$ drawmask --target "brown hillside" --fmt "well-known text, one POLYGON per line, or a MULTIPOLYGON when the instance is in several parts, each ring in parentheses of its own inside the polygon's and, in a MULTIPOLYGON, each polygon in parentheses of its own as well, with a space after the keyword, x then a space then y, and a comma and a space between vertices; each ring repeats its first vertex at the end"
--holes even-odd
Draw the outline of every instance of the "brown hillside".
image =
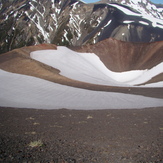
POLYGON ((90 52, 94 53, 99 56, 101 60, 110 70, 119 72, 124 71, 140 69, 147 69, 151 68, 155 66, 163 61, 163 41, 150 43, 133 43, 125 42, 113 39, 114 38, 110 38, 93 45, 86 45, 80 48, 76 48, 77 51, 84 52, 90 52))
MULTIPOLYGON (((30 58, 30 52, 37 50, 53 49, 57 49, 57 46, 49 44, 42 44, 44 45, 31 46, 13 50, 11 51, 0 55, 0 69, 11 72, 21 74, 33 76, 47 80, 53 82, 66 85, 75 87, 80 88, 92 90, 101 91, 118 92, 132 94, 136 94, 153 97, 163 98, 163 93, 162 95, 163 88, 137 88, 131 87, 133 88, 107 86, 92 84, 78 81, 67 78, 59 74, 60 71, 56 69, 44 64, 30 58)), ((154 82, 158 81, 162 81, 162 77, 157 77, 154 82)))

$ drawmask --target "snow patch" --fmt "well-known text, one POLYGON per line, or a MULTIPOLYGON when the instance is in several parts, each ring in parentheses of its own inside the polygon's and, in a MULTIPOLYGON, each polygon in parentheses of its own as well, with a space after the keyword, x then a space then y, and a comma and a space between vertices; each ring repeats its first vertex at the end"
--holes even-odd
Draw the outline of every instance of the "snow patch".
POLYGON ((161 74, 163 71, 163 62, 159 64, 151 69, 148 70, 142 75, 138 78, 133 80, 134 81, 127 82, 130 84, 134 85, 147 82, 148 81, 153 78, 153 77, 159 75, 157 74, 161 74))
POLYGON ((108 22, 104 27, 104 28, 110 25, 112 21, 113 20, 109 20, 108 22))
POLYGON ((127 20, 123 21, 123 23, 128 24, 135 22, 133 21, 132 21, 127 20))
POLYGON ((128 15, 136 16, 140 16, 140 14, 134 12, 128 9, 123 7, 116 4, 108 4, 111 6, 115 7, 119 9, 123 12, 128 15))
POLYGON ((127 27, 129 30, 131 26, 129 23, 127 27))
POLYGON ((64 38, 68 41, 70 40, 67 38, 68 32, 67 33, 66 29, 64 29, 64 38))
POLYGON ((143 21, 140 21, 138 22, 144 25, 150 25, 148 23, 143 21))
POLYGON ((81 22, 82 24, 84 20, 81 18, 80 17, 80 16, 76 14, 75 16, 71 11, 70 13, 70 18, 69 23, 70 21, 69 25, 71 30, 74 31, 74 28, 76 33, 77 33, 76 39, 79 40, 82 34, 81 22))
POLYGON ((73 4, 73 8, 74 10, 78 8, 76 7, 79 2, 76 2, 73 4))

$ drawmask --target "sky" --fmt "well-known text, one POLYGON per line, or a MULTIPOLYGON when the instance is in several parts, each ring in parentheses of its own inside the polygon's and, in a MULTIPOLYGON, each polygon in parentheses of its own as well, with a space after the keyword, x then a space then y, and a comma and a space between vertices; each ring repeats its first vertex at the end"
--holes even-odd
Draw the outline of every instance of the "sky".
MULTIPOLYGON (((159 4, 159 3, 162 4, 163 4, 163 0, 150 0, 151 2, 159 4)), ((99 1, 100 0, 82 0, 87 3, 91 3, 99 1)))
POLYGON ((163 4, 163 0, 150 0, 154 3, 161 4, 163 4))

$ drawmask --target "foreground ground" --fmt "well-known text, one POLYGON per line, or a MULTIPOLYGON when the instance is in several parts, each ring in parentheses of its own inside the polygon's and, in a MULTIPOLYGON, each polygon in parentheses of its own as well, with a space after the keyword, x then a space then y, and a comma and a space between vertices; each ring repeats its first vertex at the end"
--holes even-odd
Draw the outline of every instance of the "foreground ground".
POLYGON ((89 111, 79 111, 62 109, 60 110, 41 110, 27 109, 5 108, 0 108, 0 162, 24 162, 22 163, 33 162, 65 163, 94 163, 92 162, 101 163, 135 163, 142 162, 140 163, 153 162, 158 163, 163 161, 163 108, 152 108, 132 110, 111 110, 89 111))

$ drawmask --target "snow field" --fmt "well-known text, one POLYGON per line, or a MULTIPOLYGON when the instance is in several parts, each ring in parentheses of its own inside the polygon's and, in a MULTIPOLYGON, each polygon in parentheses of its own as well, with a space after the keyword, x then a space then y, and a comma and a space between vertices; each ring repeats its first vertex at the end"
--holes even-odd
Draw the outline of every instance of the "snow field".
POLYGON ((24 108, 47 109, 59 109, 63 108, 72 109, 88 110, 103 109, 131 109, 135 108, 156 107, 163 106, 163 100, 161 99, 152 98, 136 95, 132 95, 120 93, 105 92, 99 91, 93 91, 66 86, 58 84, 41 79, 34 77, 24 75, 16 74, 0 70, 0 107, 13 107, 24 108))
MULTIPOLYGON (((155 76, 163 72, 163 63, 161 63, 155 67, 149 70, 138 70, 122 72, 113 72, 108 69, 101 61, 98 56, 93 53, 79 53, 71 50, 66 47, 58 46, 57 50, 47 50, 35 51, 30 54, 32 58, 55 68, 59 69, 61 72, 60 74, 69 78, 76 80, 90 83, 103 85, 120 86, 131 86, 140 84, 144 83, 148 81, 155 76)), ((150 84, 150 86, 157 87, 163 86, 163 82, 159 82, 159 84, 150 84)), ((147 84, 146 87, 148 86, 147 84)))

